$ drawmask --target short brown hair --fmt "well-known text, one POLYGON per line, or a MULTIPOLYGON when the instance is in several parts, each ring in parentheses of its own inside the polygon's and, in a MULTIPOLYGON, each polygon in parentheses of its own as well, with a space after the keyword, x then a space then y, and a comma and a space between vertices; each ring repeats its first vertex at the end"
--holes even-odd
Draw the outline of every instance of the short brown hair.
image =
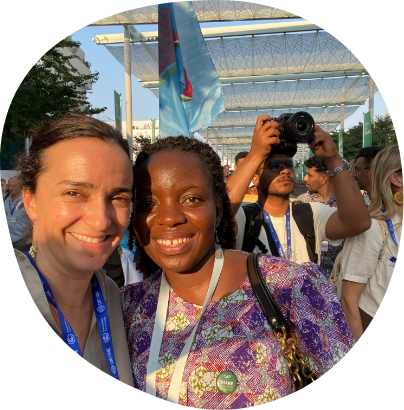
POLYGON ((118 130, 106 123, 91 117, 78 114, 69 114, 64 117, 57 119, 49 120, 42 122, 40 126, 33 130, 31 134, 32 138, 32 142, 28 156, 24 153, 19 157, 17 169, 20 173, 19 178, 24 188, 31 192, 35 192, 38 178, 44 171, 43 157, 46 150, 52 146, 59 142, 76 138, 94 138, 109 143, 119 145, 129 157, 129 146, 127 141, 118 130))

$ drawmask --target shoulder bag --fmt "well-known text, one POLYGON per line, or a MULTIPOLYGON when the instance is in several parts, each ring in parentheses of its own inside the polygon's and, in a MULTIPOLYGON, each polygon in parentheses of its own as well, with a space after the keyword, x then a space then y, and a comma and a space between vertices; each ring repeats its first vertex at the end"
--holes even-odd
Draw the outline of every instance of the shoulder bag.
POLYGON ((290 373, 295 385, 297 391, 314 381, 317 377, 310 370, 305 362, 302 354, 296 343, 295 336, 291 334, 289 326, 278 306, 271 294, 261 274, 258 263, 259 254, 249 254, 247 261, 248 275, 253 290, 260 306, 276 338, 279 342, 281 346, 282 356, 286 359, 290 373))

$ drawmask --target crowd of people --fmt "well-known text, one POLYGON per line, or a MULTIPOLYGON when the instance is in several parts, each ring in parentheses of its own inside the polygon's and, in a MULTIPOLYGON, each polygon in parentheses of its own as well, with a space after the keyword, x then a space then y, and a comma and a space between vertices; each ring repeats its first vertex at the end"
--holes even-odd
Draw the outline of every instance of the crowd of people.
POLYGON ((353 178, 329 134, 317 126, 310 147, 314 156, 308 159, 305 179, 308 192, 290 201, 296 182, 294 157, 297 146, 281 144, 279 124, 266 116, 258 117, 250 150, 236 157, 237 168, 226 182, 220 160, 211 146, 196 139, 172 136, 144 146, 131 167, 128 143, 116 129, 89 116, 69 115, 61 119, 46 121, 33 133, 30 153, 19 158, 19 175, 2 184, 4 202, 11 238, 22 276, 40 312, 65 343, 96 367, 129 385, 160 398, 186 406, 212 409, 249 407, 282 398, 320 377, 346 355, 374 317, 387 289, 395 265, 401 233, 403 205, 403 180, 398 146, 365 148, 357 153, 353 178), (128 246, 135 254, 119 246, 128 228, 128 246))

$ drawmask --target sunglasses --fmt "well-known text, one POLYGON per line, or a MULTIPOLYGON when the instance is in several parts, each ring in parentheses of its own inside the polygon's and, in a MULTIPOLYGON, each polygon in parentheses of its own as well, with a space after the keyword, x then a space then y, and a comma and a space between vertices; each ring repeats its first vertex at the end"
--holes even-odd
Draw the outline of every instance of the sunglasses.
POLYGON ((267 166, 273 172, 277 172, 279 173, 283 167, 283 166, 290 171, 294 172, 295 170, 295 165, 293 160, 287 160, 286 162, 282 162, 275 160, 274 161, 270 161, 267 166))

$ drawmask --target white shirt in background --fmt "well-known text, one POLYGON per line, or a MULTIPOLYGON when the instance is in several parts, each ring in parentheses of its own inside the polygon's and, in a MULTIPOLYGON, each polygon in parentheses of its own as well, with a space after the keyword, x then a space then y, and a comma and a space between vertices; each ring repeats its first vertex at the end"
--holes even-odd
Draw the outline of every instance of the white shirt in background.
MULTIPOLYGON (((333 241, 329 240, 325 234, 325 227, 329 217, 338 209, 321 203, 310 203, 313 213, 314 226, 316 241, 316 253, 321 257, 321 241, 327 241, 334 246, 340 245, 343 240, 333 241)), ((291 203, 290 206, 291 214, 290 218, 291 222, 291 261, 299 264, 310 261, 307 251, 306 242, 292 216, 291 203)), ((271 220, 285 254, 287 255, 286 217, 286 216, 278 218, 271 216, 271 220)), ((236 241, 236 249, 241 250, 243 242, 246 218, 243 208, 241 206, 235 217, 238 227, 238 231, 236 241)), ((262 226, 259 236, 259 240, 265 245, 268 251, 267 254, 271 254, 264 226, 262 226)), ((253 251, 259 253, 260 249, 257 245, 253 251)), ((266 223, 265 218, 263 223, 266 223)), ((321 264, 319 259, 318 264, 321 264)))
POLYGON ((133 263, 134 256, 132 252, 122 247, 123 253, 121 258, 121 262, 125 279, 125 285, 126 285, 143 281, 143 275, 137 270, 134 261, 133 263))
MULTIPOLYGON (((392 257, 397 258, 398 248, 393 241, 386 226, 387 232, 387 246, 384 250, 379 263, 379 257, 383 247, 383 234, 379 223, 376 219, 372 219, 371 229, 357 236, 353 237, 347 239, 341 254, 341 260, 339 281, 337 291, 338 298, 341 298, 342 286, 342 280, 366 284, 365 288, 360 296, 358 304, 361 309, 372 317, 376 314, 378 308, 385 294, 394 270, 395 263, 390 260, 392 257)), ((397 214, 392 220, 395 236, 398 244, 400 244, 400 240, 402 225, 400 218, 397 214)))

